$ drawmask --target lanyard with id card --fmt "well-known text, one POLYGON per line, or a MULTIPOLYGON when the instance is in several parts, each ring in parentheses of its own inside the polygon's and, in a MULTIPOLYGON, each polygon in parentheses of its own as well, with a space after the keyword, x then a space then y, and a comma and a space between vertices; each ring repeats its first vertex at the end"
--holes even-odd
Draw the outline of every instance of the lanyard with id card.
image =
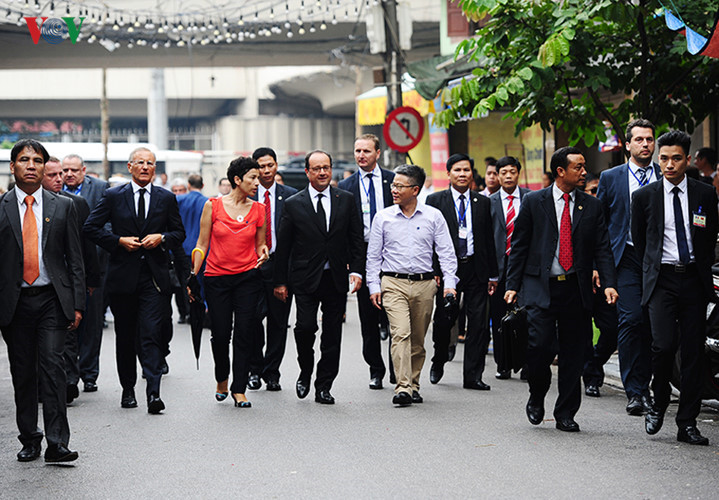
POLYGON ((706 215, 702 214, 702 208, 703 207, 699 206, 698 211, 694 213, 693 214, 692 221, 692 225, 696 227, 703 228, 707 227, 706 226, 706 215))

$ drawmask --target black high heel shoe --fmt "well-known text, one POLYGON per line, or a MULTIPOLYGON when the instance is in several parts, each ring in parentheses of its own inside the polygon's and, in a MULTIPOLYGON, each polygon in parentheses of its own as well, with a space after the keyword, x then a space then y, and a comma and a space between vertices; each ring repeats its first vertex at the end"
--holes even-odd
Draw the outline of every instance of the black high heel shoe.
POLYGON ((241 401, 236 399, 234 394, 232 394, 232 397, 234 401, 234 406, 240 408, 251 408, 252 406, 251 402, 247 401, 241 401))
POLYGON ((216 391, 215 395, 215 399, 219 402, 222 402, 228 397, 229 393, 228 391, 222 392, 216 391))

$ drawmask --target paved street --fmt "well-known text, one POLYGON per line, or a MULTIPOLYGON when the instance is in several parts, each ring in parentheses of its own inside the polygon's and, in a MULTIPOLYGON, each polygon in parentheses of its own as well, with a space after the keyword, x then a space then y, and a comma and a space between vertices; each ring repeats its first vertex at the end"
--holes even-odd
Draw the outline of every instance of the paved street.
POLYGON ((508 381, 494 380, 494 362, 489 359, 485 381, 493 387, 489 393, 461 389, 461 346, 438 386, 428 384, 428 362, 422 375, 424 404, 401 409, 391 406, 392 389, 368 390, 368 372, 362 358, 355 298, 350 300, 344 334, 340 373, 332 391, 338 404, 327 407, 295 396, 294 383, 298 374, 293 340, 288 341, 288 351, 283 364, 282 392, 247 391, 254 408, 237 410, 230 401, 215 403, 213 369, 208 330, 204 335, 199 372, 195 367, 188 327, 178 324, 172 346, 169 375, 162 382, 162 396, 168 407, 162 416, 148 415, 144 404, 144 383, 138 383, 139 409, 120 409, 120 390, 115 368, 113 331, 105 330, 98 393, 82 394, 68 409, 72 437, 70 447, 81 454, 73 467, 46 466, 42 460, 27 464, 16 462, 15 454, 19 451, 6 346, 0 346, 0 498, 215 498, 226 497, 287 498, 474 498, 497 497, 550 498, 604 497, 627 498, 715 498, 719 481, 719 414, 705 407, 698 427, 710 440, 710 447, 694 447, 676 442, 673 404, 663 430, 652 438, 643 433, 643 419, 625 415, 626 398, 621 391, 604 386, 601 399, 584 398, 577 420, 583 432, 572 435, 555 430, 550 409, 557 391, 549 392, 547 419, 541 426, 530 426, 524 413, 528 387, 516 377, 508 381))

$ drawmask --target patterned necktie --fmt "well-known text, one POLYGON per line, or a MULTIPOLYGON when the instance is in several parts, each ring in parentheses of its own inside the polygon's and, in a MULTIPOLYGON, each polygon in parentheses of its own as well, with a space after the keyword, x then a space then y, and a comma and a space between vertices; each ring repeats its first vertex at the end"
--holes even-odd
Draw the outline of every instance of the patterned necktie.
POLYGON ((674 219, 680 261, 683 265, 689 263, 690 257, 684 224, 683 213, 679 196, 680 189, 676 185, 672 190, 674 195, 673 199, 674 219))
POLYGON ((565 202, 565 206, 561 217, 560 234, 559 256, 558 261, 562 268, 567 272, 573 265, 573 253, 571 229, 570 204, 570 197, 568 193, 564 193, 563 198, 565 202))
POLYGON ((36 220, 32 208, 34 201, 34 196, 25 196, 26 211, 24 215, 22 236, 23 242, 23 280, 31 285, 39 276, 38 239, 38 232, 36 220))
POLYGON ((144 224, 145 220, 145 212, 146 214, 145 205, 145 196, 146 189, 144 188, 139 189, 138 212, 137 217, 140 228, 142 228, 144 224))
MULTIPOLYGON (((459 197, 460 203, 459 207, 459 211, 458 220, 460 227, 466 228, 466 214, 465 195, 461 194, 459 197), (463 218, 459 221, 459 217, 463 218)), ((466 237, 458 239, 459 245, 459 257, 463 258, 467 257, 468 248, 467 247, 467 241, 466 237)))
POLYGON ((506 247, 505 254, 509 256, 511 249, 511 240, 514 228, 515 210, 513 204, 513 200, 514 196, 510 195, 508 198, 509 202, 507 211, 506 226, 506 247))
POLYGON ((370 173, 365 176, 369 183, 368 195, 370 206, 370 226, 376 214, 376 197, 374 185, 373 180, 373 175, 374 174, 370 173))
POLYGON ((265 212, 266 228, 266 244, 269 251, 272 247, 272 223, 271 208, 270 195, 269 190, 266 189, 264 197, 265 212))
POLYGON ((647 180, 648 172, 649 168, 640 168, 638 169, 639 175, 638 180, 640 187, 641 187, 647 184, 647 180))
POLYGON ((318 193, 317 198, 317 216, 320 222, 320 224, 324 232, 328 231, 327 230, 326 213, 323 207, 322 201, 323 193, 318 193))

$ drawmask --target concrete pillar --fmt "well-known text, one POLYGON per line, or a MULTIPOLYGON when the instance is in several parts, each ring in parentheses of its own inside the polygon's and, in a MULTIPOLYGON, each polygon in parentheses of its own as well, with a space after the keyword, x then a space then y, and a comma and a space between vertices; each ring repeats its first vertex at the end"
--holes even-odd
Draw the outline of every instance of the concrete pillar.
POLYGON ((153 144, 158 148, 163 150, 168 148, 168 122, 167 101, 165 95, 165 90, 164 69, 160 68, 155 68, 151 70, 151 81, 147 103, 148 107, 148 130, 149 142, 153 144))

